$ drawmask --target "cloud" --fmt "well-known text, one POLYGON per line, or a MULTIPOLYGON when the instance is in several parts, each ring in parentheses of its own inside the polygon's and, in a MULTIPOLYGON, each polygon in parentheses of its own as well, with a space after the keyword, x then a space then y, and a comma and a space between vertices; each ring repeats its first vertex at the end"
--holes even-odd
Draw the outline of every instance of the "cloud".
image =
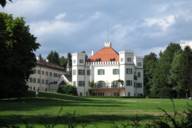
POLYGON ((58 35, 64 35, 66 36, 72 34, 77 28, 77 24, 75 24, 75 23, 63 20, 64 16, 65 16, 63 12, 63 14, 59 14, 54 18, 56 19, 50 20, 46 20, 34 22, 30 23, 31 32, 33 33, 40 38, 42 37, 49 36, 53 36, 54 39, 54 35, 60 34, 58 35))
POLYGON ((143 55, 152 51, 157 53, 166 46, 169 42, 181 40, 192 40, 192 36, 191 32, 192 26, 192 1, 182 1, 178 0, 164 1, 160 1, 146 0, 144 3, 139 0, 130 1, 124 0, 119 1, 113 0, 99 0, 93 1, 87 0, 83 1, 72 0, 68 1, 62 0, 14 0, 13 3, 9 3, 4 9, 0 8, 1 11, 12 13, 15 16, 24 16, 26 21, 30 26, 31 32, 36 36, 41 45, 41 47, 37 53, 46 54, 51 50, 55 50, 61 53, 74 52, 83 51, 81 50, 89 51, 93 50, 95 51, 103 47, 103 43, 107 40, 107 32, 109 36, 109 40, 113 43, 113 46, 117 51, 125 49, 131 49, 136 52, 143 55))
POLYGON ((16 15, 16 16, 20 16, 28 18, 30 17, 33 18, 31 17, 36 17, 46 12, 48 7, 51 5, 50 2, 49 2, 45 0, 13 0, 13 2, 12 3, 8 3, 6 7, 3 9, 0 10, 4 12, 9 12, 10 14, 10 12, 16 15))
POLYGON ((186 46, 190 46, 188 47, 192 48, 192 40, 180 40, 182 41, 178 41, 178 42, 182 48, 183 50, 186 46))
POLYGON ((173 15, 168 15, 170 16, 166 16, 161 18, 147 18, 145 19, 145 23, 144 24, 149 27, 157 27, 163 31, 167 31, 169 28, 170 27, 176 22, 176 17, 173 15))
POLYGON ((57 20, 62 20, 66 17, 66 13, 62 13, 58 14, 55 18, 57 20))

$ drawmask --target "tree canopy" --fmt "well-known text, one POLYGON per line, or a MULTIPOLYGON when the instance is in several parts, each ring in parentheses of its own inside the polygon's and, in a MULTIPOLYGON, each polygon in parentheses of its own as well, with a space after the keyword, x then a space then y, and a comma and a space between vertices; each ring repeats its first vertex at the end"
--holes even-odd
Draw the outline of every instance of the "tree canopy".
POLYGON ((182 97, 189 96, 189 92, 192 92, 192 86, 191 88, 192 78, 192 53, 191 49, 187 46, 183 51, 181 48, 179 44, 174 43, 170 43, 166 49, 162 52, 160 52, 159 57, 160 58, 156 58, 155 54, 150 54, 145 56, 144 59, 144 78, 145 94, 149 96, 160 97, 182 97))
MULTIPOLYGON (((5 6, 8 0, 1 0, 0 0, 0 4, 3 8, 5 6)), ((11 0, 9 0, 9 1, 13 1, 11 0)))
POLYGON ((21 18, 13 18, 13 16, 4 13, 0 13, 0 66, 0 79, 1 83, 0 92, 0 97, 15 97, 22 96, 26 93, 27 89, 26 82, 27 81, 29 76, 32 72, 32 68, 35 66, 36 62, 36 58, 34 52, 39 46, 40 45, 36 42, 36 38, 29 32, 29 28, 25 23, 25 21, 21 18))

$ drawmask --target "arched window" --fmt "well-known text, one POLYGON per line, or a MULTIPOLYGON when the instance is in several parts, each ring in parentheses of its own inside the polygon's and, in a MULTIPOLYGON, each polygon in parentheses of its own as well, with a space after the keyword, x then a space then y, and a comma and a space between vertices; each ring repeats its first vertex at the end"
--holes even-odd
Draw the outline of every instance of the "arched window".
POLYGON ((98 81, 96 84, 97 89, 98 88, 101 88, 106 86, 106 83, 103 81, 98 81))
POLYGON ((115 88, 119 87, 119 82, 116 80, 112 82, 111 87, 115 88))

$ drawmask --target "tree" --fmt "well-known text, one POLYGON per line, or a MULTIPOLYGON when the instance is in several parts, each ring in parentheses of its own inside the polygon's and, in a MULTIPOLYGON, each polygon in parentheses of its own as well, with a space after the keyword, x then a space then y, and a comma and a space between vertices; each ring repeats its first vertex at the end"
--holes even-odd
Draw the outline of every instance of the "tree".
POLYGON ((186 91, 185 86, 187 81, 186 78, 187 73, 186 75, 186 73, 188 69, 187 68, 187 59, 183 51, 182 52, 178 52, 175 56, 171 65, 171 71, 170 69, 171 75, 171 82, 174 86, 174 89, 177 93, 178 98, 179 97, 183 97, 185 93, 185 89, 186 91))
MULTIPOLYGON (((0 4, 3 8, 6 4, 7 2, 7 0, 0 0, 0 4)), ((8 0, 11 1, 13 0, 8 0)))
POLYGON ((63 55, 61 58, 60 56, 60 66, 62 66, 65 70, 66 72, 67 62, 67 57, 66 59, 63 55))
POLYGON ((40 53, 38 56, 38 58, 40 61, 44 61, 44 59, 40 53))
POLYGON ((164 52, 161 52, 159 60, 158 60, 156 68, 154 72, 153 78, 153 82, 151 90, 153 96, 168 97, 169 97, 171 92, 169 92, 173 87, 174 85, 170 80, 170 71, 172 62, 174 57, 176 53, 181 51, 181 48, 179 44, 174 43, 170 43, 167 48, 166 48, 164 52), (167 89, 168 92, 166 92, 167 89))
POLYGON ((73 67, 72 66, 72 57, 71 53, 69 53, 67 54, 68 64, 69 68, 73 67))
POLYGON ((184 53, 184 54, 186 58, 187 65, 186 66, 186 70, 188 71, 184 72, 187 74, 185 74, 186 78, 186 85, 185 86, 190 93, 191 94, 189 94, 191 98, 192 96, 192 52, 191 48, 187 46, 186 48, 185 46, 184 53))
POLYGON ((17 97, 24 96, 24 95, 27 91, 26 81, 27 81, 29 76, 32 72, 32 68, 36 65, 36 58, 34 52, 39 46, 40 45, 36 42, 36 38, 29 32, 29 28, 26 24, 25 26, 25 21, 21 18, 13 18, 13 16, 4 13, 0 13, 0 66, 0 80, 1 84, 0 89, 0 96, 1 98, 6 97, 17 97))
POLYGON ((144 86, 145 84, 144 88, 144 92, 145 96, 149 96, 150 94, 150 89, 152 84, 152 80, 155 68, 156 68, 157 61, 158 59, 156 54, 155 53, 151 53, 148 55, 144 56, 144 86))
POLYGON ((55 51, 51 51, 48 55, 47 58, 51 64, 52 63, 58 65, 60 64, 59 54, 55 51))
POLYGON ((72 95, 77 95, 77 90, 75 86, 64 84, 65 85, 60 85, 57 91, 59 93, 67 94, 72 95))

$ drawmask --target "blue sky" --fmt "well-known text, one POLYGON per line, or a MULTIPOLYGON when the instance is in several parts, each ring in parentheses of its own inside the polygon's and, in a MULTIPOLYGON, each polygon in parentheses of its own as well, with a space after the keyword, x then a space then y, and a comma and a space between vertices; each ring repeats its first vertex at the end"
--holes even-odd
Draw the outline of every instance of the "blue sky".
POLYGON ((45 57, 51 50, 55 50, 64 55, 68 52, 86 51, 89 53, 93 50, 95 51, 103 47, 104 42, 108 39, 111 41, 113 46, 117 51, 122 50, 130 50, 135 51, 136 54, 142 56, 151 52, 158 52, 166 47, 169 42, 178 42, 191 45, 192 35, 192 0, 13 0, 13 3, 9 3, 4 9, 0 8, 0 11, 11 13, 15 15, 24 17, 28 25, 30 25, 30 31, 36 36, 38 41, 41 45, 40 49, 37 52, 37 54, 41 53, 45 57))

